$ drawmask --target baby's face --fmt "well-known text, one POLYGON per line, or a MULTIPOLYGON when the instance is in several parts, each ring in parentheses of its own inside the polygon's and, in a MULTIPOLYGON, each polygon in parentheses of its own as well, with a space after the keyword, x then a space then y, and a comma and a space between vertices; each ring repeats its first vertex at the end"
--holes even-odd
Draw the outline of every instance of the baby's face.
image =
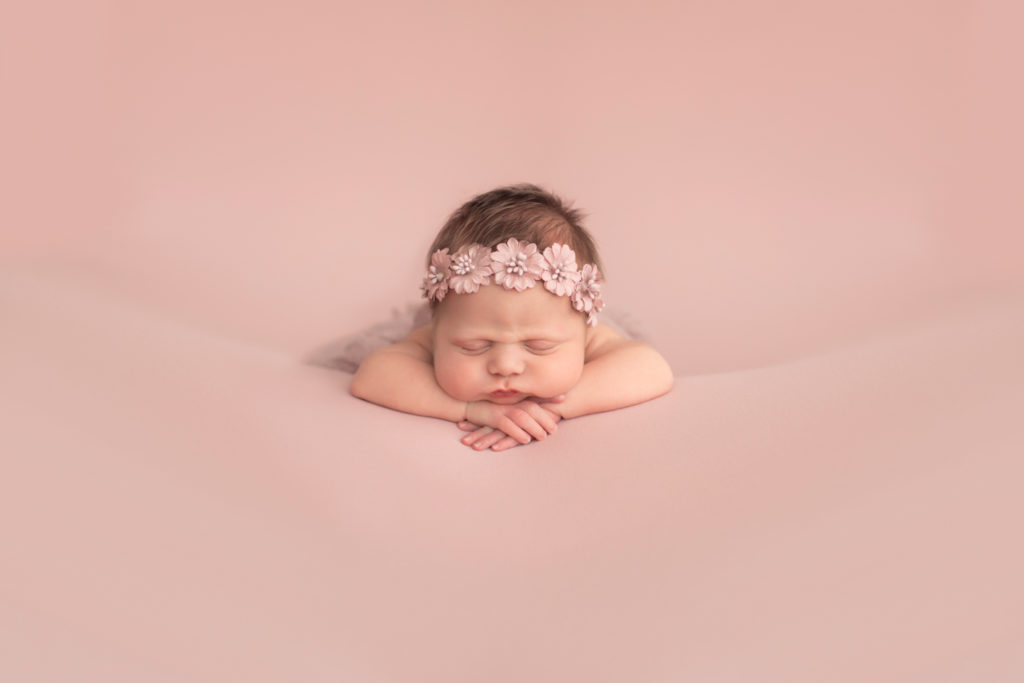
POLYGON ((515 403, 529 397, 550 398, 566 392, 576 384, 582 374, 586 333, 585 317, 572 308, 569 297, 553 295, 539 284, 521 293, 496 285, 482 286, 477 293, 461 295, 450 292, 434 311, 434 369, 437 382, 450 396, 463 401, 486 400, 503 404, 515 403))

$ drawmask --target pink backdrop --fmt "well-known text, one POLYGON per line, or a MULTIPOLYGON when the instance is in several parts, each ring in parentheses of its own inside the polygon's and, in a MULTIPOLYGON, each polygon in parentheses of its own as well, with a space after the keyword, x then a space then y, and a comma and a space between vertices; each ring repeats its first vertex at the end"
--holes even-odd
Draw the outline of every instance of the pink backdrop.
POLYGON ((1013 2, 685 3, 237 3, 219 1, 166 3, 16 3, 3 10, 4 261, 82 267, 114 288, 231 335, 298 352, 380 314, 382 304, 415 298, 424 250, 447 213, 470 195, 499 184, 526 180, 548 185, 586 208, 608 265, 609 297, 649 322, 679 373, 720 370, 790 357, 946 299, 951 292, 1021 285, 1024 269, 1019 202, 1009 199, 1024 151, 1018 125, 1024 112, 1014 70, 1020 11, 1013 2), (369 257, 384 264, 369 291, 352 283, 369 257))
POLYGON ((1021 4, 1008 0, 813 2, 311 2, 47 0, 0 5, 0 374, 0 542, 0 679, 51 680, 677 680, 681 670, 696 680, 1021 680, 1020 635, 1020 478, 1024 277, 1021 4), (558 438, 487 461, 449 448, 451 426, 394 414, 349 398, 338 374, 297 366, 303 354, 416 298, 426 247, 449 211, 477 192, 520 180, 543 184, 580 204, 603 251, 609 301, 645 326, 680 378, 672 396, 625 412, 573 421, 558 438), (581 440, 621 450, 557 450, 581 440))

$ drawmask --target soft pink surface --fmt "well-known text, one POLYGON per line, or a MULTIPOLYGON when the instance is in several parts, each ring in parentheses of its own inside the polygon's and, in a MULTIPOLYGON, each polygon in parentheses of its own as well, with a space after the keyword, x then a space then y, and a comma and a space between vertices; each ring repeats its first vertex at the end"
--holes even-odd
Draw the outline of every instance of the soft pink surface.
POLYGON ((1014 3, 792 3, 506 4, 446 2, 243 4, 221 0, 144 9, 119 3, 23 3, 0 10, 3 162, 0 183, 0 680, 151 681, 1017 681, 1024 678, 1020 536, 1024 393, 1024 256, 1018 200, 1021 100, 1014 84, 1021 10, 1014 3), (458 202, 502 182, 536 181, 578 200, 602 246, 611 303, 635 316, 677 370, 677 389, 650 404, 566 422, 551 440, 496 455, 463 448, 454 424, 387 411, 348 396, 348 375, 300 363, 310 349, 381 320, 415 294, 432 234, 458 202))
POLYGON ((961 310, 855 347, 764 369, 684 378, 670 396, 626 410, 567 421, 551 440, 502 454, 476 453, 460 445, 455 425, 385 410, 347 396, 348 374, 300 365, 291 356, 177 324, 71 278, 50 274, 4 277, 0 291, 4 314, 1 410, 6 417, 0 503, 3 670, 5 680, 170 680, 564 681, 569 680, 1012 681, 1024 673, 1020 652, 1023 555, 1020 550, 1021 408, 1024 403, 1024 307, 1020 299, 961 310))

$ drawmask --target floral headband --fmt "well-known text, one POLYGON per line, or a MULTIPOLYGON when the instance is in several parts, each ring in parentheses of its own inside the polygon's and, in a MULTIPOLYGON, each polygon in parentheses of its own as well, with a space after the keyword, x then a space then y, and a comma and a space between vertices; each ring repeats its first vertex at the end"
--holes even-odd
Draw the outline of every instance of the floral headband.
POLYGON ((601 290, 603 279, 596 264, 587 264, 578 270, 575 254, 568 245, 552 244, 540 253, 536 244, 510 238, 507 242, 498 245, 493 251, 479 244, 467 244, 450 256, 448 247, 434 252, 422 285, 423 295, 433 302, 441 302, 450 289, 459 294, 475 293, 483 285, 489 285, 492 277, 495 283, 520 292, 532 287, 541 280, 547 290, 559 296, 570 296, 574 310, 586 313, 588 326, 596 325, 596 314, 604 308, 601 290))

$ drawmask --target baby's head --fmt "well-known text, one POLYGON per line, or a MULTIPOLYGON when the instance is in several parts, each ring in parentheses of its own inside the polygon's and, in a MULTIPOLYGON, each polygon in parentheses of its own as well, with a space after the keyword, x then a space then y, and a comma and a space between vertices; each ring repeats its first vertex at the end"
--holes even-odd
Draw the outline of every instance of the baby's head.
POLYGON ((588 325, 596 325, 596 313, 602 309, 600 262, 595 243, 581 224, 581 212, 568 207, 557 197, 531 184, 499 188, 473 198, 452 214, 431 245, 423 290, 433 309, 434 369, 439 384, 448 394, 462 401, 489 400, 498 403, 513 403, 530 396, 549 398, 565 392, 577 383, 582 372, 588 325))

